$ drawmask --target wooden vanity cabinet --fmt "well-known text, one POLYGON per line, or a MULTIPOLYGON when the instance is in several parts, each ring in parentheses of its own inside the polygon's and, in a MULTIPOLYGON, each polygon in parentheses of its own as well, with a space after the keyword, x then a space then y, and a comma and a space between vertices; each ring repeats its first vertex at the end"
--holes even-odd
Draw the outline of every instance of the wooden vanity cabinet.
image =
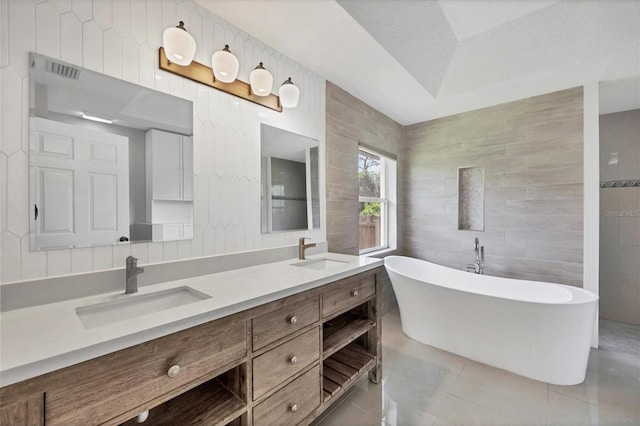
POLYGON ((380 377, 381 356, 378 275, 385 272, 382 267, 345 279, 109 354, 0 389, 0 425, 121 425, 136 425, 134 418, 143 411, 150 410, 146 425, 187 425, 194 424, 251 426, 308 424, 331 405, 361 377, 368 373, 371 380, 377 383, 380 377))
MULTIPOLYGON (((20 394, 37 393, 44 394, 44 416, 47 425, 83 425, 118 424, 143 411, 166 401, 220 374, 231 365, 247 358, 247 325, 243 318, 231 317, 207 323, 49 373, 36 378, 0 389, 0 410, 4 411, 10 409, 4 405, 20 394)), ((31 423, 2 417, 2 425, 18 425, 31 423)))
POLYGON ((25 398, 19 401, 7 404, 8 405, 3 404, 0 408, 0 425, 15 425, 44 426, 45 422, 44 409, 44 394, 41 393, 25 398))

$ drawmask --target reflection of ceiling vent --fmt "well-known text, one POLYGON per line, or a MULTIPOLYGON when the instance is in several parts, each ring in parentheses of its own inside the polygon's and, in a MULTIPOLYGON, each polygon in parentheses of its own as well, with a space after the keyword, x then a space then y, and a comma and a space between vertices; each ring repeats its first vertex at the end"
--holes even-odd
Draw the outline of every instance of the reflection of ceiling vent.
POLYGON ((46 60, 45 71, 58 75, 62 77, 78 80, 80 73, 80 69, 50 60, 46 60))

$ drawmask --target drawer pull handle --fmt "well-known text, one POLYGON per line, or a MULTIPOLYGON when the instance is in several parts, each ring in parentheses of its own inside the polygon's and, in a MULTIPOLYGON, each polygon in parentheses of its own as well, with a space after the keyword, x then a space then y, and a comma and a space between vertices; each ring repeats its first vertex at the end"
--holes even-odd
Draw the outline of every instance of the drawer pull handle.
POLYGON ((137 415, 136 419, 135 417, 135 422, 139 423, 143 423, 144 422, 148 419, 149 415, 149 410, 147 410, 137 415))
POLYGON ((167 375, 171 378, 173 378, 177 376, 180 372, 180 366, 178 365, 174 365, 170 367, 167 373, 167 375))
POLYGON ((289 406, 289 411, 292 413, 294 413, 298 411, 298 405, 294 403, 291 403, 289 406))
POLYGON ((298 320, 297 316, 294 315, 289 318, 289 322, 291 325, 295 325, 297 324, 298 320))
POLYGON ((292 354, 289 358, 289 360, 290 364, 295 365, 297 362, 298 361, 297 356, 293 355, 292 354))
POLYGON ((359 296, 359 291, 355 289, 351 292, 352 297, 356 297, 359 296))

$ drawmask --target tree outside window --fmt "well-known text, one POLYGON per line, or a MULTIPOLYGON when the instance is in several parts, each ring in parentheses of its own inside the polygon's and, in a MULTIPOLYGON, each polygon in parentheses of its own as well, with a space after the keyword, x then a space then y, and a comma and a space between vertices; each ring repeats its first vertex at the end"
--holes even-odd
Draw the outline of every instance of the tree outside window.
POLYGON ((360 149, 359 154, 358 176, 359 186, 359 246, 360 252, 372 251, 386 246, 386 222, 385 224, 387 203, 384 185, 385 178, 384 174, 385 170, 384 159, 373 153, 360 149))

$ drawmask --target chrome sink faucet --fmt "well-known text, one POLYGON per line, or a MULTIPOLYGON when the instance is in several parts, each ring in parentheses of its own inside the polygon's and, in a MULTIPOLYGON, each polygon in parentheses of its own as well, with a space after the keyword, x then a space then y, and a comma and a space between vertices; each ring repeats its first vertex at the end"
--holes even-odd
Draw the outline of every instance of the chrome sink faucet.
POLYGON ((475 237, 474 243, 475 259, 473 264, 467 265, 467 271, 473 270, 477 274, 484 274, 484 246, 479 246, 479 239, 475 237))
POLYGON ((305 244, 304 241, 311 238, 301 237, 300 236, 298 245, 299 253, 299 260, 305 260, 305 250, 308 248, 314 247, 317 245, 314 243, 305 244))
POLYGON ((125 294, 130 294, 134 293, 138 291, 137 279, 137 275, 138 275, 144 272, 144 267, 137 267, 137 261, 138 259, 132 256, 128 256, 126 259, 126 287, 125 294))

